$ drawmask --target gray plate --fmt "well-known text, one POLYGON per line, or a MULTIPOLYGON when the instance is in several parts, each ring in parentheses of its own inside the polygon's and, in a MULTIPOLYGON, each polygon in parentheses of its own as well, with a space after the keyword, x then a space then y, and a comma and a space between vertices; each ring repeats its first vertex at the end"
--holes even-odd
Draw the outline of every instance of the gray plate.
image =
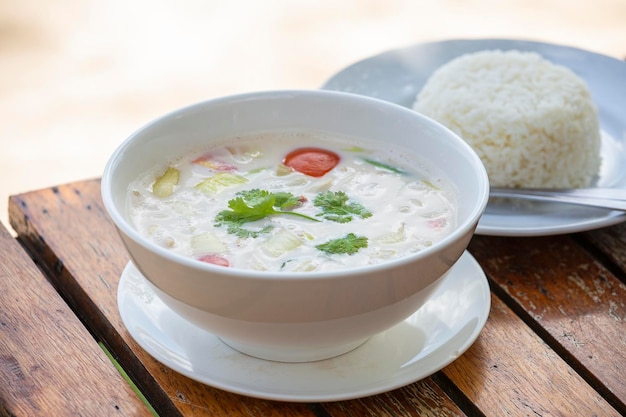
MULTIPOLYGON (((617 59, 571 47, 529 41, 498 39, 482 39, 478 40, 452 40, 420 44, 386 52, 351 65, 330 78, 321 88, 370 96, 411 108, 417 94, 430 76, 436 69, 459 55, 490 49, 535 51, 554 63, 568 67, 586 82, 598 107, 602 134, 602 165, 600 175, 594 186, 603 187, 626 188, 626 153, 624 149, 626 140, 626 63, 617 59)), ((531 236, 550 235, 583 231, 615 224, 626 220, 623 212, 554 203, 504 201, 490 202, 479 223, 476 233, 486 235, 515 236, 531 236)))

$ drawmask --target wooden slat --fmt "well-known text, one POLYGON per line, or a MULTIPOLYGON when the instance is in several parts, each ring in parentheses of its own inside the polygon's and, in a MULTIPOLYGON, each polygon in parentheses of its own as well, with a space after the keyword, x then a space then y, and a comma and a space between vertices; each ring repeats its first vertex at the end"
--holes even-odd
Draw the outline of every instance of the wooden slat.
MULTIPOLYGON (((81 311, 86 320, 118 356, 120 361, 158 411, 172 415, 176 413, 184 415, 212 415, 313 416, 317 408, 302 404, 294 404, 259 400, 232 394, 200 384, 170 370, 153 359, 137 345, 124 328, 117 307, 117 286, 121 272, 128 261, 128 257, 114 228, 103 208, 100 199, 99 182, 95 180, 73 184, 12 197, 10 203, 10 219, 20 238, 28 245, 44 267, 48 269, 59 290, 76 311, 81 311)), ((427 394, 416 394, 412 405, 413 409, 419 409, 418 403, 435 404, 438 409, 447 411, 451 415, 464 415, 441 390, 433 383, 427 394)), ((385 416, 384 411, 379 407, 379 415, 385 416)))
MULTIPOLYGON (((521 320, 495 296, 491 315, 483 333, 468 352, 440 373, 444 381, 441 387, 430 378, 390 393, 358 400, 312 405, 270 402, 234 395, 196 383, 160 365, 135 344, 123 327, 116 306, 117 281, 128 258, 101 204, 99 182, 92 180, 13 197, 10 202, 10 217, 14 228, 44 266, 73 306, 84 314, 85 318, 120 357, 121 362, 159 409, 173 408, 178 414, 281 415, 323 415, 338 416, 377 415, 383 416, 408 415, 441 415, 463 415, 462 407, 471 415, 475 411, 488 416, 504 416, 503 402, 512 415, 544 410, 546 414, 565 415, 559 409, 588 411, 588 415, 609 416, 617 415, 616 411, 521 320), (575 393, 570 396, 571 405, 562 404, 561 393, 575 393)), ((487 262, 490 248, 477 241, 472 248, 487 262)), ((508 262, 503 258, 501 268, 515 270, 515 261, 508 262)), ((488 265, 487 270, 492 279, 498 279, 499 271, 488 265)), ((506 240, 494 242, 515 251, 511 241, 506 240)))
POLYGON ((98 180, 48 189, 11 198, 9 204, 9 217, 13 228, 39 261, 43 269, 47 269, 50 278, 74 310, 81 312, 82 318, 92 331, 104 340, 122 365, 161 416, 216 415, 243 416, 313 416, 306 404, 273 403, 232 394, 205 386, 170 370, 153 359, 132 339, 123 326, 117 307, 117 287, 121 273, 129 258, 119 238, 101 204, 98 180))
POLYGON ((73 415, 96 416, 148 416, 150 412, 124 380, 86 329, 48 282, 22 248, 11 236, 4 226, 0 224, 0 415, 33 417, 38 416, 60 416, 73 415))
MULTIPOLYGON (((626 271, 626 222, 615 226, 604 228, 584 233, 583 236, 591 242, 613 262, 620 268, 622 272, 626 271)), ((621 316, 622 320, 626 320, 626 317, 621 316)))
POLYGON ((321 404, 327 415, 335 417, 389 417, 408 416, 431 417, 459 417, 466 416, 442 391, 440 387, 433 382, 430 377, 407 386, 384 394, 353 400, 321 404))
POLYGON ((492 280, 493 284, 511 299, 513 304, 524 311, 533 328, 542 328, 552 345, 616 407, 626 414, 626 385, 624 381, 626 365, 626 286, 579 245, 571 236, 537 238, 512 238, 476 237, 470 246, 471 250, 492 280))
POLYGON ((492 307, 489 320, 476 343, 461 357, 443 370, 447 377, 481 410, 489 410, 488 415, 497 416, 619 416, 618 412, 607 403, 600 394, 593 389, 560 357, 548 346, 510 309, 496 297, 492 295, 492 307))

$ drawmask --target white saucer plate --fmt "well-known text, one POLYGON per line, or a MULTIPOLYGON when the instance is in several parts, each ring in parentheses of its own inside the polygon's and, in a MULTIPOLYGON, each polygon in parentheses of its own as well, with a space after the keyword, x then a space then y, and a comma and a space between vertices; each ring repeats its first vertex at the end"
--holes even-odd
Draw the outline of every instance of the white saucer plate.
MULTIPOLYGON (((326 89, 354 93, 378 98, 411 108, 419 91, 437 68, 460 55, 490 49, 533 51, 554 63, 568 67, 587 83, 598 108, 601 127, 603 161, 596 187, 626 188, 626 153, 624 148, 626 140, 626 63, 617 59, 575 48, 551 44, 518 40, 496 39, 477 39, 473 40, 453 40, 420 44, 401 49, 386 52, 353 64, 330 78, 321 88, 326 89)), ((624 212, 555 203, 524 202, 519 205, 510 201, 497 204, 490 202, 476 230, 476 234, 508 236, 530 236, 551 235, 584 231, 615 224, 626 220, 624 212)))
POLYGON ((395 327, 373 337, 353 351, 331 359, 304 363, 285 363, 268 361, 248 356, 229 347, 214 335, 202 330, 180 317, 161 302, 137 269, 130 262, 123 272, 118 289, 118 306, 124 324, 132 337, 155 359, 183 375, 213 387, 248 396, 281 401, 308 402, 336 401, 364 397, 392 390, 425 378, 452 362, 471 346, 484 326, 490 310, 490 290, 484 271, 467 251, 444 279, 434 295, 421 309, 395 327))

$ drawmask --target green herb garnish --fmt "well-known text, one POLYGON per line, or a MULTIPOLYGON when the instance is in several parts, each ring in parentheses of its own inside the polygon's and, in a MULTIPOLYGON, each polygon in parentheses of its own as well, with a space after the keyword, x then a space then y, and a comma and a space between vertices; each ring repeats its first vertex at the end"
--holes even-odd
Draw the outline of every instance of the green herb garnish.
POLYGON ((399 174, 406 174, 406 172, 405 171, 391 165, 382 162, 367 158, 363 158, 363 160, 369 164, 379 168, 393 172, 399 174))
POLYGON ((367 218, 372 216, 372 213, 367 210, 360 204, 356 202, 349 202, 348 196, 342 191, 335 192, 331 191, 327 191, 316 196, 314 200, 314 205, 322 209, 324 211, 318 215, 328 220, 340 223, 346 223, 352 221, 354 215, 363 218, 367 218))
POLYGON ((268 226, 255 230, 244 228, 243 224, 256 221, 272 215, 289 215, 296 216, 313 221, 319 221, 318 219, 296 212, 290 210, 300 205, 300 200, 292 194, 287 192, 282 192, 272 193, 266 190, 252 189, 253 190, 241 191, 236 194, 238 197, 228 201, 229 210, 223 210, 219 212, 215 218, 216 226, 227 226, 228 233, 235 234, 240 237, 256 237, 260 234, 269 232, 272 227, 268 226))
POLYGON ((365 237, 357 236, 353 233, 348 233, 345 237, 331 240, 323 244, 317 245, 316 248, 328 254, 343 254, 354 255, 359 249, 368 247, 368 239, 365 237))

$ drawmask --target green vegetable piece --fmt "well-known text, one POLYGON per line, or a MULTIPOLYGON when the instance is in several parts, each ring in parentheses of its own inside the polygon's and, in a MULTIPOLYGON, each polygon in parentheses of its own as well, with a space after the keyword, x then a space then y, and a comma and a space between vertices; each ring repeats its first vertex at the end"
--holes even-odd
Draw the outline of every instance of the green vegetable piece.
POLYGON ((272 236, 263 244, 262 248, 269 256, 278 257, 297 248, 302 245, 302 241, 295 235, 288 230, 282 229, 272 236))
POLYGON ((350 233, 345 236, 346 237, 334 239, 322 244, 316 246, 316 248, 328 254, 343 254, 354 255, 359 249, 368 247, 368 241, 367 237, 356 236, 354 233, 350 233))
POLYGON ((405 223, 402 223, 398 229, 394 232, 387 233, 374 239, 378 242, 385 244, 391 244, 400 242, 406 240, 405 223))
POLYGON ((287 210, 290 208, 297 207, 300 203, 299 199, 290 193, 284 192, 272 193, 266 190, 252 189, 253 190, 242 191, 237 193, 237 198, 229 200, 228 205, 231 210, 223 210, 218 213, 215 219, 217 226, 227 226, 228 233, 235 234, 240 237, 256 237, 260 234, 265 233, 271 230, 271 226, 266 226, 259 230, 254 230, 243 228, 243 224, 256 221, 272 215, 290 215, 299 217, 318 222, 319 220, 301 213, 287 210))
POLYGON ((439 187, 438 187, 431 182, 427 180, 422 180, 422 183, 431 188, 435 190, 439 190, 439 187))
POLYGON ((343 149, 344 151, 349 152, 364 152, 365 150, 365 149, 361 147, 354 145, 356 146, 352 146, 344 148, 343 149))
POLYGON ((163 174, 156 179, 152 187, 153 194, 157 196, 162 198, 167 197, 172 194, 175 186, 179 181, 180 173, 178 169, 172 167, 168 167, 163 173, 163 174))
POLYGON ((406 172, 405 171, 391 165, 382 162, 367 158, 363 158, 363 160, 369 164, 382 169, 399 174, 406 174, 406 172))
POLYGON ((277 176, 284 176, 293 173, 293 170, 289 167, 281 163, 276 166, 276 171, 275 171, 277 176))
POLYGON ((317 214, 328 220, 340 223, 346 223, 352 221, 354 215, 363 218, 368 218, 372 216, 372 213, 367 210, 360 204, 356 202, 349 202, 348 196, 342 191, 335 192, 331 191, 328 191, 317 195, 314 201, 314 205, 322 209, 322 213, 317 214))
POLYGON ((249 181, 245 177, 228 172, 220 172, 208 178, 195 185, 195 188, 200 190, 209 195, 214 195, 232 186, 246 183, 249 181))
POLYGON ((205 232, 200 234, 192 236, 190 240, 190 244, 193 254, 208 254, 225 253, 228 249, 227 245, 218 238, 217 236, 210 232, 205 232))

